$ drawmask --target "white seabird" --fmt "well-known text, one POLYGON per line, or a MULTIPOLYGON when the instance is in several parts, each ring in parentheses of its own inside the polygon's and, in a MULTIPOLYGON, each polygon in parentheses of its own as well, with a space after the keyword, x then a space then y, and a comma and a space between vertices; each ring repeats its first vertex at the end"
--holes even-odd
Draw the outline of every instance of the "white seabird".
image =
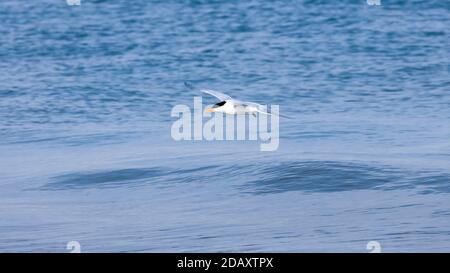
MULTIPOLYGON (((244 114, 248 113, 254 116, 258 113, 269 115, 275 115, 286 117, 277 113, 270 113, 266 111, 266 107, 258 103, 242 101, 234 99, 232 97, 221 92, 209 89, 200 89, 201 92, 211 95, 219 99, 221 101, 206 109, 207 112, 221 112, 227 114, 233 115, 238 114, 244 114)), ((193 86, 185 82, 185 84, 188 88, 193 89, 193 86)))

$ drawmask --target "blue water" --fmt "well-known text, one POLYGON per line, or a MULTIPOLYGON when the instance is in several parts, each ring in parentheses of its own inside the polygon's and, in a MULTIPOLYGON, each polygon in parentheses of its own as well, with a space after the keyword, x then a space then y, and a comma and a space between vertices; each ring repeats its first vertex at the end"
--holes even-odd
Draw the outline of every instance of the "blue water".
MULTIPOLYGON (((82 252, 159 252, 198 251, 365 252, 368 241, 379 241, 383 252, 450 252, 450 1, 381 1, 382 6, 368 6, 365 0, 341 1, 125 1, 81 0, 81 6, 68 6, 64 0, 32 1, 1 0, 0 9, 0 252, 66 252, 67 241, 79 241, 82 252), (175 119, 169 115, 176 104, 192 105, 197 91, 184 88, 184 80, 199 86, 221 90, 239 99, 279 105, 282 113, 293 118, 280 120, 280 148, 273 152, 260 152, 258 141, 174 141, 169 132, 175 119)), ((204 97, 204 104, 217 102, 211 97, 204 97)))

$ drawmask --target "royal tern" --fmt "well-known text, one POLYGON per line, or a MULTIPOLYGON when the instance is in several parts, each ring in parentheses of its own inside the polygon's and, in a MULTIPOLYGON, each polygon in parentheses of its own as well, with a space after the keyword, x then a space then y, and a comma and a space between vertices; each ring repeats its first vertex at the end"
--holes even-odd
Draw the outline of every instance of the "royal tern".
MULTIPOLYGON (((278 116, 287 117, 278 113, 270 113, 266 111, 266 107, 258 103, 242 101, 234 99, 232 97, 221 92, 209 89, 200 89, 199 91, 213 96, 219 99, 221 101, 206 109, 207 112, 219 112, 232 115, 239 114, 244 114, 248 113, 254 116, 258 113, 269 115, 277 114, 278 116)), ((185 81, 185 86, 191 89, 195 89, 192 85, 186 82, 185 81)))

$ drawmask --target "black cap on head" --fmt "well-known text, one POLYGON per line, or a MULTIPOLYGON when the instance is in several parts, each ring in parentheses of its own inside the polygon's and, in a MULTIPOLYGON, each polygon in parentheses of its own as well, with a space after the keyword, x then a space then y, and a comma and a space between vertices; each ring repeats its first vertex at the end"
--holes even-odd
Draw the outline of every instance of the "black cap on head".
POLYGON ((226 101, 222 101, 218 103, 217 102, 214 106, 213 104, 213 108, 216 108, 222 106, 226 103, 226 101))

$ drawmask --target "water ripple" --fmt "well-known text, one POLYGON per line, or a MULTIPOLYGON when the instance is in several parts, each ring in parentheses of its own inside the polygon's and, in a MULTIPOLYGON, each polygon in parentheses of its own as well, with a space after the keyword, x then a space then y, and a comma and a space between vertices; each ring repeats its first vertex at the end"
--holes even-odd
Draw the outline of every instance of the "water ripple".
POLYGON ((255 194, 262 194, 277 193, 293 191, 316 192, 334 192, 360 190, 390 190, 420 188, 422 193, 450 192, 450 174, 445 173, 419 177, 413 173, 404 170, 383 166, 373 166, 364 164, 326 161, 309 161, 305 162, 289 162, 277 165, 261 168, 256 178, 249 181, 240 187, 244 192, 255 194))

